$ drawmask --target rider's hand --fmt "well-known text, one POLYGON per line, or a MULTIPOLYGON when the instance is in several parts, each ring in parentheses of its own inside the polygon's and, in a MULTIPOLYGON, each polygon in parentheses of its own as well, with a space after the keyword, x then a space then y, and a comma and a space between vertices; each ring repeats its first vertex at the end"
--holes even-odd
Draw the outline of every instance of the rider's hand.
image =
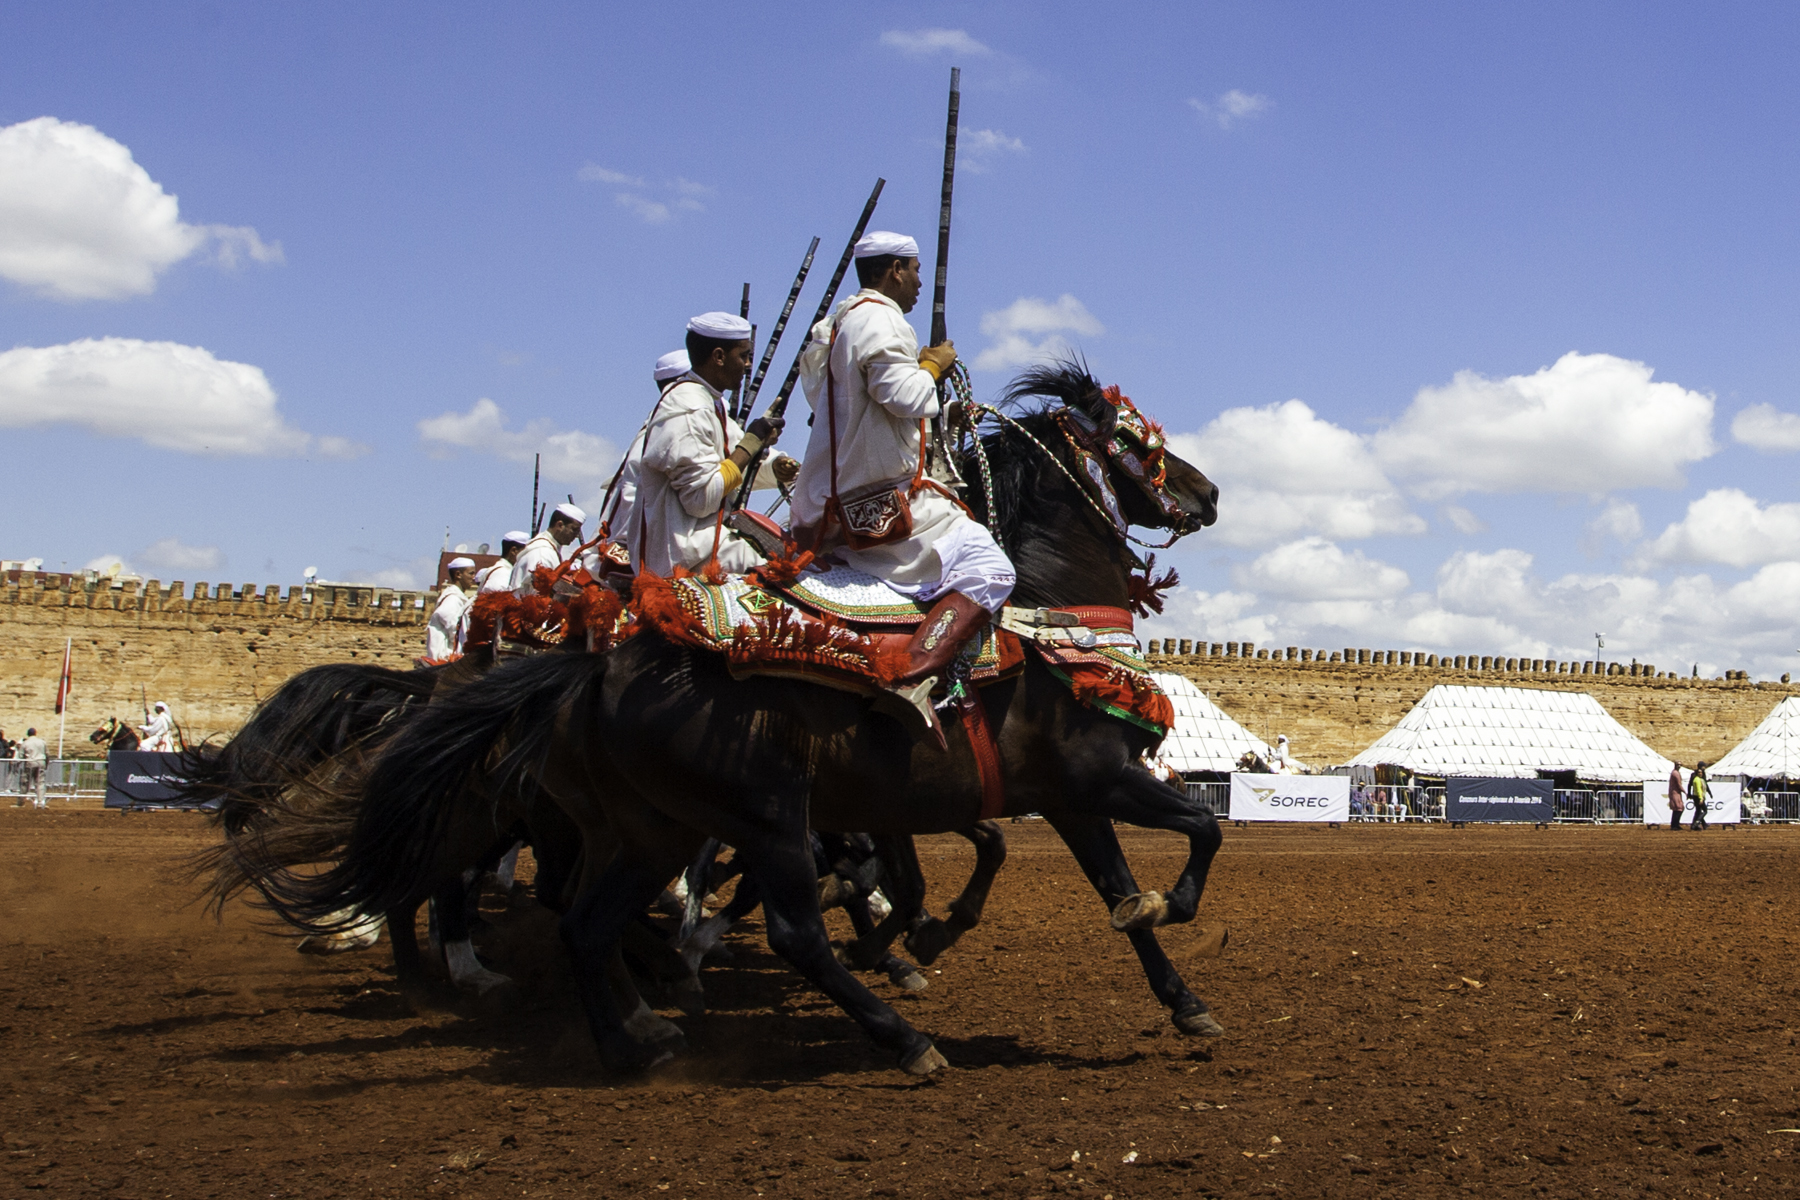
POLYGON ((771 466, 777 482, 785 486, 792 483, 798 476, 801 464, 793 458, 784 455, 776 458, 771 466))
POLYGON ((947 340, 942 344, 921 350, 919 356, 921 366, 933 374, 934 379, 941 379, 957 361, 957 355, 952 341, 947 340))
POLYGON ((764 416, 752 421, 746 430, 747 434, 758 439, 764 445, 772 444, 778 439, 785 425, 785 418, 764 416))

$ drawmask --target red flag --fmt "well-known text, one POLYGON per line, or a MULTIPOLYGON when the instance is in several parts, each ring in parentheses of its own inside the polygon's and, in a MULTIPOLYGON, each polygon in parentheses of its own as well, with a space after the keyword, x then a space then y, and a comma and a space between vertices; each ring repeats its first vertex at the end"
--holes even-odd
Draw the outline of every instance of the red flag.
POLYGON ((66 701, 72 691, 72 642, 66 642, 65 649, 65 656, 59 679, 59 685, 55 708, 57 714, 64 713, 66 701))

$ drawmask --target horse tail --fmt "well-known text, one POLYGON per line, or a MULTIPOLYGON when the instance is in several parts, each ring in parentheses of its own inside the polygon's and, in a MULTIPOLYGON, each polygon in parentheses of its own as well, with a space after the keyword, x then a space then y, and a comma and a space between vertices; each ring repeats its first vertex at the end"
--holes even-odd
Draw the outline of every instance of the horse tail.
POLYGON ((341 804, 330 803, 331 789, 317 786, 321 780, 341 777, 357 761, 398 728, 408 712, 427 702, 437 682, 437 670, 395 670, 367 664, 333 664, 308 669, 285 683, 258 708, 244 727, 223 746, 204 745, 182 752, 180 793, 187 802, 210 809, 223 838, 190 860, 192 877, 205 878, 210 907, 217 908, 273 867, 323 861, 342 840, 348 828, 341 804))
POLYGON ((533 771, 550 746, 562 710, 573 703, 589 703, 603 681, 606 656, 573 652, 543 654, 501 666, 409 715, 352 782, 354 817, 335 865, 320 874, 273 871, 253 883, 270 905, 287 922, 308 931, 329 932, 348 922, 350 913, 371 915, 420 900, 462 868, 502 830, 502 804, 529 799, 533 771))

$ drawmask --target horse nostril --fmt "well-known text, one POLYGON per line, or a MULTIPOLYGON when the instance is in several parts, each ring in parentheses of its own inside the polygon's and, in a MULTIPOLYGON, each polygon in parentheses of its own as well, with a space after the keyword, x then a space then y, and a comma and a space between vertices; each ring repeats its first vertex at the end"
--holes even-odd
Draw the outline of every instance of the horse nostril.
POLYGON ((1215 485, 1211 485, 1209 493, 1209 498, 1210 502, 1216 505, 1219 495, 1219 488, 1215 485))

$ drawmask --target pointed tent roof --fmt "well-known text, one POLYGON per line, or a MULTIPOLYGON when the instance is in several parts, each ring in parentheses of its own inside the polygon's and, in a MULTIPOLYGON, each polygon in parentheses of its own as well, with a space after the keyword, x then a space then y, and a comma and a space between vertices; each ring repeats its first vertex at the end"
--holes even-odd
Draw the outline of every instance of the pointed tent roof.
MULTIPOLYGON (((1232 771, 1243 754, 1251 750, 1267 759, 1274 753, 1269 745, 1255 736, 1215 705, 1193 682, 1182 676, 1168 673, 1156 673, 1152 676, 1169 697, 1175 712, 1175 722, 1158 753, 1179 771, 1232 771)), ((1290 757, 1290 764, 1299 765, 1290 757)))
POLYGON ((1622 726, 1590 694, 1526 688, 1441 685, 1432 687, 1395 727, 1350 761, 1351 766, 1398 765, 1424 775, 1533 778, 1541 770, 1572 770, 1585 779, 1631 783, 1667 776, 1673 765, 1622 726))
POLYGON ((1758 778, 1800 779, 1800 697, 1791 696, 1780 701, 1758 726, 1742 741, 1708 769, 1708 775, 1719 776, 1737 775, 1758 778))

